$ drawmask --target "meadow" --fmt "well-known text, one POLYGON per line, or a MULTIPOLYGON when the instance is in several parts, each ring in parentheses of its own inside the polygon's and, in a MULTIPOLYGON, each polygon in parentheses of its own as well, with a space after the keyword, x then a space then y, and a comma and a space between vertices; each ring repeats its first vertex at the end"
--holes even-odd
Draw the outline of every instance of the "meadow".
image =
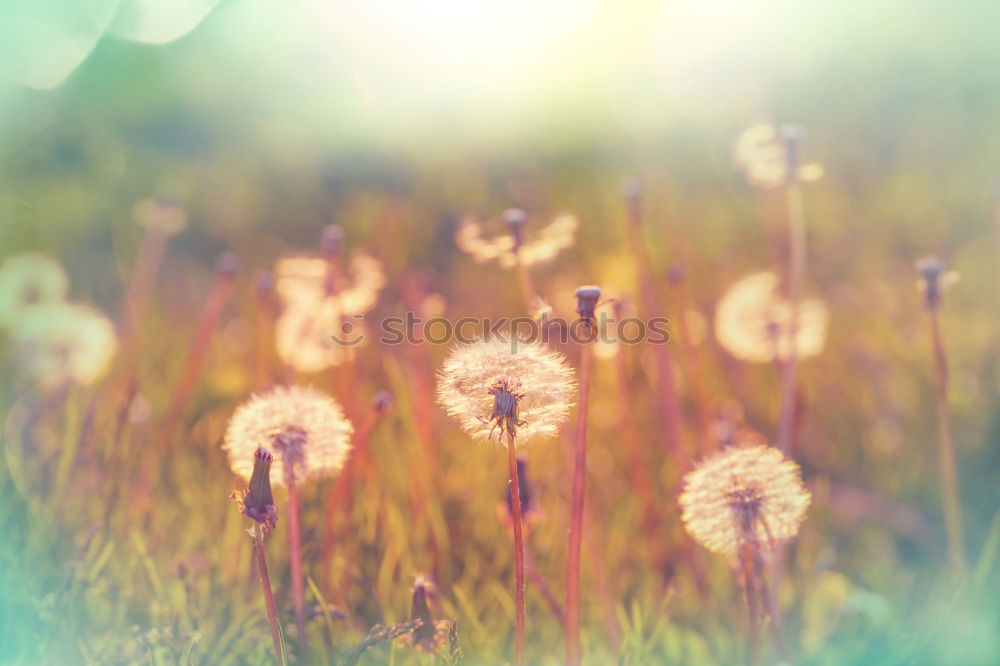
MULTIPOLYGON (((291 17, 262 3, 224 2, 176 40, 154 39, 118 14, 73 69, 0 69, 0 535, 0 664, 896 664, 987 665, 1000 656, 1000 346, 1000 306, 993 269, 1000 247, 996 53, 979 14, 949 15, 944 38, 930 10, 884 28, 901 4, 886 1, 852 19, 790 13, 827 33, 789 32, 783 47, 708 58, 691 81, 655 76, 642 45, 681 47, 646 25, 658 3, 625 17, 607 8, 600 31, 608 56, 601 61, 571 38, 575 65, 564 70, 521 63, 510 81, 481 56, 413 62, 443 75, 417 86, 401 52, 382 61, 349 39, 327 48, 329 26, 301 8, 291 17), (482 323, 519 318, 500 343, 483 342, 482 323), (514 344, 518 330, 546 336, 514 344)), ((416 59, 429 49, 421 42, 398 47, 416 59)))

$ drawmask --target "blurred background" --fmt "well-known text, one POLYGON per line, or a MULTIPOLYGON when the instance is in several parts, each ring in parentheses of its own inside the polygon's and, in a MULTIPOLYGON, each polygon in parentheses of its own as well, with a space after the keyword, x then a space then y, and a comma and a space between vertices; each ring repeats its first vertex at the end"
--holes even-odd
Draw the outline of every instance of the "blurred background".
MULTIPOLYGON (((146 469, 135 504, 111 517, 108 497, 131 483, 107 472, 107 459, 82 447, 63 490, 47 487, 59 456, 30 461, 31 447, 15 446, 38 479, 23 479, 8 461, 0 470, 0 655, 15 663, 267 663, 270 642, 258 589, 247 586, 246 522, 224 499, 237 484, 218 445, 231 410, 253 392, 254 276, 289 254, 316 253, 323 226, 341 224, 345 255, 363 252, 382 261, 387 282, 372 316, 398 316, 416 302, 448 317, 526 314, 512 272, 470 260, 453 239, 462 214, 488 219, 515 205, 543 220, 568 210, 580 219, 575 245, 532 272, 539 293, 568 315, 575 286, 593 282, 635 303, 637 282, 619 187, 624 177, 641 177, 646 197, 644 239, 658 283, 682 270, 684 301, 664 288, 663 315, 697 312, 709 333, 695 343, 699 378, 714 408, 737 403, 745 423, 772 438, 778 413, 778 374, 772 366, 740 363, 710 335, 714 308, 730 284, 749 274, 786 265, 787 251, 780 200, 753 190, 732 163, 733 141, 753 124, 794 122, 807 128, 803 154, 824 167, 823 179, 805 186, 808 296, 824 300, 831 314, 825 350, 800 365, 804 419, 795 456, 815 497, 782 593, 790 642, 801 663, 989 664, 1000 653, 995 514, 1000 504, 1000 305, 994 268, 1000 251, 999 7, 979 2, 720 0, 621 3, 557 0, 263 2, 252 0, 3 0, 0 4, 0 258, 31 251, 49 255, 69 274, 69 297, 118 319, 145 231, 135 220, 137 202, 164 196, 187 212, 188 227, 170 240, 133 363, 146 415, 134 415, 129 469, 146 469), (949 597, 939 491, 932 356, 913 262, 932 253, 960 274, 941 311, 969 559, 978 576, 977 594, 949 597), (150 435, 169 409, 222 251, 239 258, 235 289, 221 312, 182 426, 170 439, 150 435)), ((436 410, 420 412, 446 348, 385 353, 366 346, 348 377, 323 372, 299 379, 331 388, 357 425, 379 389, 396 397, 370 442, 381 481, 372 502, 356 501, 324 593, 346 615, 333 630, 335 644, 354 643, 372 623, 406 620, 413 575, 432 570, 440 589, 439 614, 458 619, 468 663, 503 663, 511 622, 509 538, 496 512, 506 483, 497 449, 472 444, 436 410), (431 460, 426 497, 415 499, 411 470, 431 460)), ((585 606, 585 652, 600 663, 731 663, 743 644, 739 594, 723 558, 693 547, 679 524, 675 496, 680 469, 663 456, 644 348, 625 349, 636 401, 624 404, 611 360, 598 360, 592 407, 592 511, 604 562, 585 564, 585 584, 605 589, 611 609, 592 596, 585 606), (697 577, 682 564, 665 576, 633 541, 639 520, 619 442, 621 411, 634 410, 657 485, 665 537, 702 562, 697 577)), ((0 400, 10 450, 10 416, 27 400, 43 413, 41 441, 74 439, 89 413, 98 442, 113 430, 116 405, 98 384, 46 399, 18 368, 18 355, 4 338, 0 400)), ((539 570, 562 599, 567 494, 563 445, 542 442, 528 452, 546 518, 531 534, 539 570)), ((559 663, 561 629, 529 580, 529 642, 535 663, 559 663)), ((690 368, 678 368, 688 450, 700 454, 690 368)), ((306 512, 320 525, 330 482, 322 483, 306 512)), ((275 576, 286 570, 283 539, 273 539, 275 576)))

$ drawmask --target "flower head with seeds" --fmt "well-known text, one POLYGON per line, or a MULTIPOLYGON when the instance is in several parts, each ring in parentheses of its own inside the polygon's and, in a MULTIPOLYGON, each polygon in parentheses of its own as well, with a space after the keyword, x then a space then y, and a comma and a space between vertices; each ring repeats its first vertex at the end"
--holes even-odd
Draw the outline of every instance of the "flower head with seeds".
POLYGON ((53 387, 70 382, 88 386, 103 375, 116 351, 118 344, 113 324, 101 313, 87 306, 58 302, 53 302, 24 309, 11 326, 11 337, 17 357, 27 373, 46 386, 53 387))
POLYGON ((531 239, 525 238, 524 228, 527 217, 513 214, 513 210, 505 215, 507 232, 488 238, 483 224, 470 217, 461 218, 455 237, 456 243, 462 251, 472 256, 478 264, 496 259, 503 268, 514 267, 518 260, 525 266, 553 260, 563 250, 573 246, 579 223, 575 215, 561 214, 535 233, 531 239))
POLYGON ((266 447, 274 452, 274 485, 287 485, 290 473, 294 473, 294 479, 300 480, 334 474, 342 468, 351 447, 350 439, 353 429, 339 404, 331 398, 312 388, 294 386, 274 388, 254 396, 237 408, 228 425, 223 446, 227 453, 233 472, 245 478, 251 477, 255 452, 260 447, 266 447))
POLYGON ((169 197, 159 197, 140 200, 133 209, 133 217, 139 225, 151 230, 155 230, 169 236, 174 235, 184 230, 188 223, 188 215, 186 210, 176 201, 169 197))
POLYGON ((437 401, 472 437, 489 439, 496 435, 502 442, 504 433, 515 435, 521 443, 536 436, 550 436, 556 434, 558 426, 565 421, 568 415, 574 385, 573 372, 563 356, 537 343, 491 340, 453 347, 438 376, 437 401))
POLYGON ((743 545, 750 545, 759 550, 773 549, 778 543, 791 539, 796 535, 812 498, 801 482, 798 465, 784 457, 777 449, 764 445, 730 448, 706 459, 684 477, 684 489, 679 499, 686 531, 696 540, 709 550, 735 557, 743 545))
MULTIPOLYGON (((783 186, 789 181, 789 165, 798 158, 790 156, 790 144, 799 140, 799 132, 783 134, 783 128, 776 128, 768 123, 748 128, 738 137, 734 145, 732 161, 735 167, 743 172, 747 180, 752 186, 763 189, 771 189, 783 186)), ((794 179, 800 182, 814 181, 822 177, 823 169, 820 164, 811 163, 802 165, 795 165, 794 179)))
POLYGON ((275 291, 282 300, 283 310, 275 325, 275 345, 283 362, 302 372, 317 372, 340 364, 352 357, 353 347, 337 343, 331 336, 344 336, 349 339, 363 341, 354 327, 359 324, 353 317, 368 312, 375 305, 378 293, 386 283, 380 261, 360 254, 352 260, 350 266, 350 277, 342 276, 330 262, 321 258, 297 257, 280 260, 277 264, 275 291))
MULTIPOLYGON (((715 321, 715 332, 718 342, 728 351, 741 360, 762 363, 790 358, 792 348, 792 304, 777 293, 778 276, 771 272, 761 272, 743 279, 730 287, 717 306, 715 321)), ((800 300, 795 328, 795 350, 797 358, 805 358, 817 355, 824 348, 829 314, 823 302, 815 299, 800 300)))
POLYGON ((26 253, 7 258, 0 266, 0 326, 11 324, 24 309, 36 305, 61 302, 65 298, 68 288, 68 279, 62 267, 52 259, 42 254, 26 253))

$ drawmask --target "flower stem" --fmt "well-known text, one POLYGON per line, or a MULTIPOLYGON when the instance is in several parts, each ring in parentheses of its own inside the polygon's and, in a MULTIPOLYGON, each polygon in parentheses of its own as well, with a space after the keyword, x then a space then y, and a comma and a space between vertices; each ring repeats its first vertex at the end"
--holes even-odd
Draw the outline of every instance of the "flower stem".
POLYGON ((305 628, 304 583, 301 554, 300 505, 298 490, 294 474, 289 467, 288 480, 289 508, 290 563, 293 601, 300 660, 304 664, 308 664, 308 645, 305 628))
POLYGON ((787 357, 783 365, 777 444, 782 453, 789 453, 792 443, 795 412, 795 397, 797 366, 799 308, 805 263, 805 231, 801 187, 794 178, 786 187, 786 202, 789 230, 790 252, 788 287, 790 314, 787 357))
POLYGON ((742 544, 740 557, 748 615, 749 625, 748 638, 748 665, 755 666, 759 663, 759 644, 760 622, 756 590, 756 576, 754 571, 753 552, 752 544, 742 544))
POLYGON ((930 331, 934 357, 936 384, 936 406, 938 426, 939 462, 941 489, 950 564, 955 574, 960 577, 964 576, 966 564, 960 501, 959 497, 953 438, 947 404, 948 394, 948 373, 947 360, 942 340, 937 310, 929 308, 930 331))
POLYGON ((532 280, 528 269, 523 262, 519 251, 515 251, 515 270, 517 277, 522 299, 526 310, 529 316, 533 316, 538 302, 537 293, 534 288, 532 280))
POLYGON ((588 346, 581 346, 579 406, 575 445, 572 491, 571 519, 569 533, 569 547, 567 564, 566 621, 565 636, 566 666, 578 666, 581 661, 580 632, 580 563, 583 522, 586 466, 586 443, 591 354, 588 346))
POLYGON ((525 583, 524 548, 522 524, 521 497, 517 469, 515 437, 513 433, 508 431, 507 436, 508 459, 511 488, 511 499, 513 523, 515 564, 515 602, 516 606, 515 625, 515 666, 523 666, 525 649, 525 623, 526 619, 525 600, 525 583))
POLYGON ((263 529, 260 523, 254 523, 254 548, 258 565, 259 576, 265 599, 269 623, 270 625, 275 655, 278 666, 283 666, 284 662, 283 656, 284 652, 280 627, 266 560, 263 544, 263 529))

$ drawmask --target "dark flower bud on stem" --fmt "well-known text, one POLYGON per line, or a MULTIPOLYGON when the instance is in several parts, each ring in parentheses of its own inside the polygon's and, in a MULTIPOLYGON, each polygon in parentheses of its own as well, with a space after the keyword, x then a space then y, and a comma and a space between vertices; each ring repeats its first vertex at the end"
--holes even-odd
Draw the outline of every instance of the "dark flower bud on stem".
POLYGON ((528 215, 523 209, 517 208, 507 209, 503 214, 503 219, 513 240, 514 245, 513 250, 516 252, 522 245, 524 240, 523 231, 528 219, 528 215))
POLYGON ((801 145, 805 135, 805 131, 803 127, 792 124, 784 124, 777 130, 785 148, 786 168, 786 184, 792 184, 797 182, 801 158, 800 157, 801 145))
POLYGON ((320 244, 322 253, 328 257, 339 253, 341 249, 344 236, 344 230, 340 225, 333 224, 325 226, 322 231, 320 244))
POLYGON ((277 520, 277 511, 274 503, 270 479, 270 470, 273 459, 272 455, 265 447, 259 447, 255 454, 254 466, 248 488, 244 491, 242 499, 242 512, 251 519, 261 524, 265 530, 276 528, 277 520))
POLYGON ((578 300, 577 311, 578 315, 590 325, 592 325, 596 318, 595 311, 602 292, 599 287, 591 285, 586 285, 578 288, 575 293, 578 300))
POLYGON ((630 222, 637 224, 641 218, 641 211, 643 196, 643 182, 637 177, 629 177, 624 180, 620 188, 621 194, 625 201, 630 222))
POLYGON ((215 269, 216 273, 219 277, 230 278, 235 277, 239 266, 239 259, 236 254, 229 252, 224 252, 217 257, 215 264, 215 269))
POLYGON ((940 307, 942 291, 944 286, 942 278, 946 274, 944 264, 938 258, 931 256, 917 260, 916 267, 922 278, 920 284, 926 307, 930 310, 935 311, 940 307))
MULTIPOLYGON (((533 493, 526 477, 526 460, 519 456, 516 461, 521 510, 523 516, 531 511, 533 507, 533 493)), ((509 481, 505 493, 505 499, 507 510, 509 515, 513 515, 512 487, 509 481)))

